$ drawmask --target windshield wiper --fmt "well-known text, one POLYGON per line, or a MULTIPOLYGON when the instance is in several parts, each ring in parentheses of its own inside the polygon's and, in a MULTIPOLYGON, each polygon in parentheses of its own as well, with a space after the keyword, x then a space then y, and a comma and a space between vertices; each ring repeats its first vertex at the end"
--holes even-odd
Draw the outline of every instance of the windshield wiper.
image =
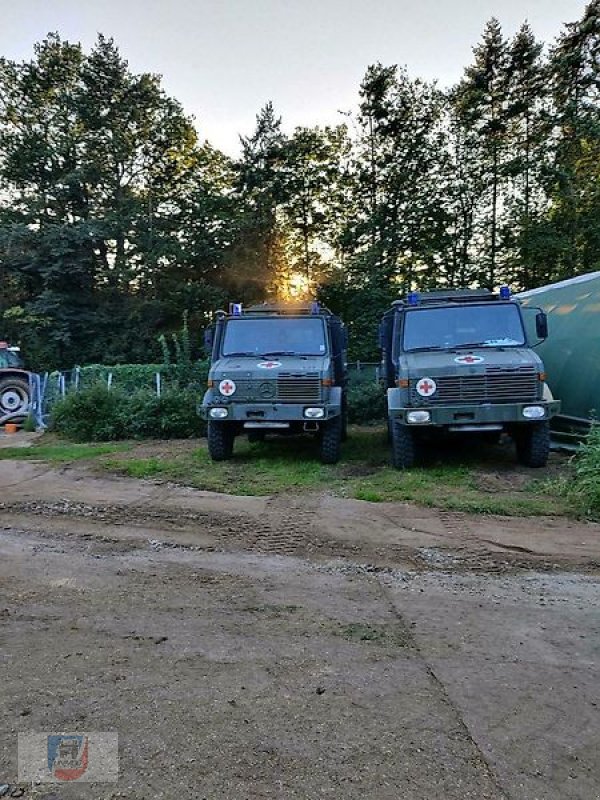
POLYGON ((227 358, 230 357, 258 357, 256 353, 248 351, 237 351, 235 352, 227 353, 223 353, 223 357, 227 358))
POLYGON ((448 347, 437 345, 429 345, 431 346, 426 346, 407 349, 406 351, 411 353, 416 352, 443 351, 452 350, 454 347, 448 347))
POLYGON ((280 356, 294 356, 301 355, 293 351, 287 351, 279 350, 277 351, 270 351, 262 353, 261 357, 265 358, 269 357, 280 356))

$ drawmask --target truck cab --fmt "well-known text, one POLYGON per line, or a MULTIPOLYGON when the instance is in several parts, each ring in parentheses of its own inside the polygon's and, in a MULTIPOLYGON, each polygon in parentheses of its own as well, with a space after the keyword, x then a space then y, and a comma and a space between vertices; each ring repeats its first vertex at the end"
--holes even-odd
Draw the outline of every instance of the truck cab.
MULTIPOLYGON (((388 419, 393 463, 397 468, 410 468, 418 460, 421 444, 427 433, 444 431, 454 434, 480 433, 491 441, 505 431, 515 440, 519 462, 530 467, 543 467, 548 459, 550 439, 549 419, 559 411, 560 403, 553 400, 545 383, 543 360, 531 349, 536 343, 528 341, 522 308, 506 286, 498 294, 485 290, 450 290, 422 293, 413 292, 394 303, 384 315, 380 327, 380 345, 382 353, 382 378, 387 394, 388 419)), ((547 319, 542 309, 534 309, 537 344, 547 336, 547 319)))
POLYGON ((319 442, 320 458, 323 463, 336 463, 340 456, 340 446, 346 432, 346 361, 347 335, 341 320, 317 302, 305 304, 261 304, 244 309, 240 304, 232 304, 228 312, 218 310, 214 324, 206 331, 205 344, 210 355, 208 387, 199 410, 208 423, 208 445, 211 458, 216 462, 232 458, 235 436, 245 433, 252 442, 264 439, 267 434, 313 434, 319 442))

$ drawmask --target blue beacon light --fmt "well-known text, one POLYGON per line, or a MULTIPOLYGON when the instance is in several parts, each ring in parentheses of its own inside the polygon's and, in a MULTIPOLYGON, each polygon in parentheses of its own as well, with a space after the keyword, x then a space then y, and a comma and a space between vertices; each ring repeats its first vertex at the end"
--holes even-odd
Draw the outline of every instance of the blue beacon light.
POLYGON ((505 285, 500 287, 500 297, 502 300, 506 300, 510 299, 511 295, 510 289, 509 287, 505 285))
POLYGON ((413 291, 408 294, 407 298, 409 306, 414 306, 418 305, 419 301, 419 293, 415 291, 413 291))
POLYGON ((233 303, 232 306, 232 315, 235 316, 241 316, 242 314, 242 304, 240 303, 233 303))
POLYGON ((311 303, 310 310, 311 314, 316 315, 320 313, 320 304, 318 301, 314 301, 311 303))

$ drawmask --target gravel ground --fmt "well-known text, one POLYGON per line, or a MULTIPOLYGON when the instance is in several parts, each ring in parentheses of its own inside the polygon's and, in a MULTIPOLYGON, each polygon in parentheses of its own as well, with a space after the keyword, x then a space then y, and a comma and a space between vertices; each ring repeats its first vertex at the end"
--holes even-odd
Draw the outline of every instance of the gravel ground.
POLYGON ((600 657, 600 526, 563 520, 480 517, 420 509, 401 504, 370 504, 318 495, 264 498, 230 497, 149 482, 95 477, 83 467, 55 469, 42 464, 0 463, 0 663, 3 737, 0 746, 0 783, 17 786, 17 733, 31 731, 116 731, 119 736, 120 774, 118 783, 23 786, 24 797, 61 799, 158 798, 307 798, 435 800, 576 800, 600 799, 600 657))

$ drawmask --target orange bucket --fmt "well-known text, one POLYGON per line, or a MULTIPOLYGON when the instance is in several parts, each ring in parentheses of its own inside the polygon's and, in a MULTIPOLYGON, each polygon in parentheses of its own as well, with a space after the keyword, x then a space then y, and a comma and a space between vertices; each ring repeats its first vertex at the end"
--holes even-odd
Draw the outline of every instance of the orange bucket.
POLYGON ((18 425, 15 423, 5 423, 4 428, 6 434, 13 434, 17 433, 18 429, 18 425))

